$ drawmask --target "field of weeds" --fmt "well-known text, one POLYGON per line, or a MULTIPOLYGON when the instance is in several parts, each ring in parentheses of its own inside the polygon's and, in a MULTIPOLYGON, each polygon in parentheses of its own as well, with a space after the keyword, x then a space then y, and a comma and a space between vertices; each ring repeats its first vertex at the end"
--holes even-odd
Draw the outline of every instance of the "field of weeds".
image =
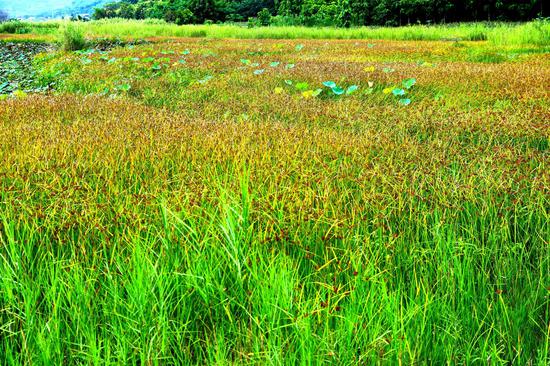
POLYGON ((543 46, 516 45, 500 46, 486 42, 359 40, 233 40, 155 38, 141 44, 42 54, 33 60, 34 86, 0 97, 0 365, 116 364, 129 365, 232 364, 317 365, 428 364, 547 365, 550 360, 549 96, 550 56, 543 46))

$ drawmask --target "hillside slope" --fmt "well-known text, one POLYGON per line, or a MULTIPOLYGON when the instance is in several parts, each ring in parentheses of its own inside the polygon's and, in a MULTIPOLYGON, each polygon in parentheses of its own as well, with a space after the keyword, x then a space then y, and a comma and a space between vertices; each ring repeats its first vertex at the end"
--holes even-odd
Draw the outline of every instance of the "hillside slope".
POLYGON ((27 17, 31 16, 48 17, 55 17, 74 14, 92 13, 94 8, 98 7, 106 3, 113 2, 113 0, 46 0, 42 1, 28 0, 20 0, 16 1, 10 0, 0 0, 0 8, 8 12, 13 17, 27 17))

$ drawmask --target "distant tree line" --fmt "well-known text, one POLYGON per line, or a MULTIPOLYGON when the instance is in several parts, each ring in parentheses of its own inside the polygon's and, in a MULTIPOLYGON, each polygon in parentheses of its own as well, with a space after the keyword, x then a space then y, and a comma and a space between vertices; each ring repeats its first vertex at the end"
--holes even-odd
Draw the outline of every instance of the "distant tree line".
POLYGON ((523 21, 545 16, 546 8, 542 5, 546 0, 124 0, 108 4, 95 10, 94 19, 111 18, 144 19, 149 18, 160 19, 179 24, 232 21, 237 22, 252 20, 258 24, 339 26, 384 25, 392 26, 422 23, 422 24, 467 21, 523 21))

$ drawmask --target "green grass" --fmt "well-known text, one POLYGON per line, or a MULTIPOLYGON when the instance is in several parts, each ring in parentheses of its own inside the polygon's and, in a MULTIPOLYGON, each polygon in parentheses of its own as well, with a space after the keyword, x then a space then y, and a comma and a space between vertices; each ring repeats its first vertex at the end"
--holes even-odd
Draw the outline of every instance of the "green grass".
POLYGON ((83 31, 79 27, 69 23, 62 28, 60 33, 58 42, 63 50, 68 51, 76 51, 84 49, 86 46, 86 42, 83 31))
MULTIPOLYGON (((550 45, 550 24, 546 21, 535 21, 521 24, 499 23, 467 23, 429 26, 423 25, 417 25, 394 28, 388 27, 362 27, 349 29, 335 28, 314 28, 290 26, 264 27, 250 29, 236 25, 189 25, 179 26, 156 20, 137 21, 117 19, 111 19, 83 23, 82 26, 90 37, 122 37, 137 38, 160 37, 198 37, 221 38, 258 39, 377 39, 400 40, 450 40, 459 39, 467 41, 488 41, 494 44, 503 45, 550 45)), ((8 24, 0 26, 0 32, 19 33, 48 34, 57 31, 62 25, 58 22, 47 22, 45 23, 20 23, 20 32, 11 28, 15 26, 8 24)))

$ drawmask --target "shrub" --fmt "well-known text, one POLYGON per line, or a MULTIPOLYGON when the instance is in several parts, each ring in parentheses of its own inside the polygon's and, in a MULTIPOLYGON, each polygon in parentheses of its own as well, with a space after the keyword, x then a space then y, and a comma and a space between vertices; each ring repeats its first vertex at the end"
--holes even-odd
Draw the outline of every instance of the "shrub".
POLYGON ((269 26, 271 23, 271 14, 267 8, 263 8, 257 15, 257 18, 260 25, 265 26, 269 26))
POLYGON ((303 24, 303 20, 299 18, 301 17, 290 15, 292 16, 286 16, 278 15, 271 18, 271 25, 276 26, 299 26, 303 24))
POLYGON ((194 30, 189 33, 189 37, 196 38, 203 38, 207 36, 207 32, 204 30, 194 30))
POLYGON ((81 28, 73 24, 68 24, 61 30, 60 42, 61 48, 66 51, 72 51, 81 50, 86 47, 86 41, 84 35, 84 33, 81 28))
POLYGON ((19 34, 23 34, 30 33, 31 29, 29 24, 27 23, 16 20, 10 20, 0 24, 0 33, 19 34))
POLYGON ((473 41, 486 41, 488 37, 486 32, 480 30, 476 30, 476 31, 471 32, 468 37, 468 40, 473 41))
POLYGON ((176 22, 178 25, 189 24, 193 23, 194 18, 194 14, 188 9, 180 10, 177 14, 176 22))
POLYGON ((261 25, 258 19, 253 17, 249 17, 248 19, 247 26, 249 28, 253 28, 261 26, 261 25))

